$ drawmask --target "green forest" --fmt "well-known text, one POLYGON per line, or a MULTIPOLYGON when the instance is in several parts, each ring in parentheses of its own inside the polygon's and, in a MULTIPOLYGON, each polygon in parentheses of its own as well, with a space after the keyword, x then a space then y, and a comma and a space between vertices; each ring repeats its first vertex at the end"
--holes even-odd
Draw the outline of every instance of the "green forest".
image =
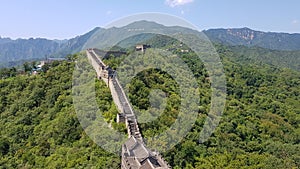
MULTIPOLYGON (((295 169, 300 167, 300 72, 284 67, 280 67, 257 60, 257 53, 247 52, 256 56, 243 57, 233 49, 216 43, 216 48, 224 66, 227 84, 227 95, 226 106, 219 125, 209 140, 203 143, 199 143, 199 136, 210 108, 210 83, 203 64, 193 53, 183 53, 174 50, 191 69, 197 80, 201 97, 198 109, 198 117, 194 126, 183 140, 169 151, 162 154, 171 167, 175 169, 185 168, 190 169, 239 168, 256 169, 260 168, 273 169, 295 169)), ((72 90, 72 78, 76 58, 86 58, 85 53, 79 53, 68 57, 67 61, 53 62, 36 75, 29 74, 31 72, 19 73, 13 68, 0 70, 0 134, 0 168, 120 168, 120 157, 105 151, 90 139, 84 131, 79 122, 73 105, 72 90)), ((138 74, 127 87, 129 92, 129 97, 135 109, 144 110, 140 113, 146 113, 150 105, 148 96, 151 88, 159 89, 167 93, 168 99, 164 113, 155 121, 139 125, 143 135, 147 138, 163 131, 174 122, 177 116, 180 99, 177 92, 178 87, 172 78, 164 72, 153 69, 149 69, 138 74)), ((99 107, 103 112, 106 120, 115 122, 116 110, 106 85, 95 77, 97 92, 107 94, 104 100, 98 99, 99 107)), ((127 56, 118 57, 110 56, 103 61, 114 68, 127 56)), ((113 124, 118 130, 123 131, 122 125, 113 124)))

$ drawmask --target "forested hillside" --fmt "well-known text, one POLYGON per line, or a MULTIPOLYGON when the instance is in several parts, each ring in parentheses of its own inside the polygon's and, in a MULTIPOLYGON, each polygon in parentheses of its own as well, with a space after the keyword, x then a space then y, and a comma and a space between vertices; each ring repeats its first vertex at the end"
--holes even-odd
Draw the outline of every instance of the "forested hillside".
MULTIPOLYGON (((71 90, 72 86, 72 75, 74 67, 74 62, 63 61, 65 62, 55 62, 51 64, 49 69, 37 75, 17 75, 17 76, 0 80, 0 131, 1 135, 0 142, 0 168, 104 168, 118 168, 120 162, 119 158, 106 152, 96 145, 84 132, 78 121, 72 102, 71 90)), ((102 89, 109 93, 109 91, 99 82, 102 89)))
POLYGON ((253 61, 256 61, 256 63, 264 63, 275 67, 292 69, 298 71, 300 71, 300 50, 296 51, 283 51, 266 49, 258 47, 252 47, 250 48, 242 46, 231 46, 233 47, 229 47, 236 55, 235 60, 238 61, 247 61, 247 59, 249 59, 253 61))
MULTIPOLYGON (((237 55, 228 48, 223 46, 218 46, 218 51, 224 65, 227 81, 227 101, 225 111, 219 125, 214 133, 207 142, 199 144, 199 135, 210 107, 210 88, 209 79, 202 63, 193 54, 174 51, 187 63, 197 79, 201 96, 198 117, 196 123, 183 141, 167 152, 163 153, 163 156, 173 168, 271 168, 286 169, 300 168, 300 108, 299 104, 300 98, 300 73, 289 69, 282 69, 262 63, 258 64, 254 60, 248 59, 236 61, 237 55)), ((31 75, 16 75, 16 77, 6 77, 0 80, 0 131, 1 135, 0 144, 0 167, 5 168, 119 168, 120 161, 119 157, 105 152, 86 135, 78 121, 73 106, 71 92, 74 61, 55 62, 48 69, 35 76, 31 75)), ((150 137, 155 134, 161 132, 173 122, 178 110, 178 97, 175 91, 176 85, 171 77, 162 72, 155 70, 142 72, 127 86, 131 92, 129 96, 134 107, 146 110, 149 106, 149 89, 153 87, 160 89, 169 93, 166 111, 161 118, 153 123, 148 123, 141 125, 142 134, 146 137, 150 137)), ((123 58, 110 56, 104 61, 115 68, 123 58)), ((96 90, 109 95, 109 90, 103 83, 97 80, 96 90)), ((107 97, 105 106, 112 107, 111 97, 107 97)), ((73 57, 85 57, 82 53, 73 57)))
MULTIPOLYGON (((175 51, 189 66, 198 80, 201 95, 199 111, 199 116, 193 128, 186 138, 173 149, 163 154, 171 166, 175 168, 276 168, 300 168, 300 138, 300 108, 299 104, 300 84, 300 73, 289 69, 281 69, 246 57, 242 58, 230 49, 223 46, 217 46, 217 49, 223 62, 227 79, 227 104, 221 122, 212 136, 207 142, 199 145, 199 134, 201 130, 208 113, 210 105, 210 87, 204 67, 194 55, 190 53, 181 53, 180 50, 175 51)), ((130 92, 129 96, 134 107, 139 110, 147 110, 150 104, 148 96, 152 88, 159 89, 169 94, 167 106, 164 113, 156 120, 152 122, 140 125, 143 135, 147 138, 162 132, 175 121, 178 111, 179 97, 176 93, 176 84, 173 79, 162 72, 155 70, 151 70, 140 73, 128 87, 130 92)), ((157 39, 164 42, 160 37, 156 37, 147 41, 150 42, 156 38, 154 46, 159 46, 157 39)), ((112 57, 109 62, 114 64, 112 57)), ((152 113, 146 111, 143 113, 152 113)), ((118 58, 115 63, 119 62, 118 58)))

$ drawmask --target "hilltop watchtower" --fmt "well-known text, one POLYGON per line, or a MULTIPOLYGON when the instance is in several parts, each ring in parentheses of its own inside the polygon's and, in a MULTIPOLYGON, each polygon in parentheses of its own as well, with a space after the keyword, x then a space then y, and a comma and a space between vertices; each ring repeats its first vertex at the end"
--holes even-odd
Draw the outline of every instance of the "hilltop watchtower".
POLYGON ((146 49, 152 47, 150 45, 142 44, 138 44, 140 45, 136 45, 136 51, 140 51, 145 52, 146 49))

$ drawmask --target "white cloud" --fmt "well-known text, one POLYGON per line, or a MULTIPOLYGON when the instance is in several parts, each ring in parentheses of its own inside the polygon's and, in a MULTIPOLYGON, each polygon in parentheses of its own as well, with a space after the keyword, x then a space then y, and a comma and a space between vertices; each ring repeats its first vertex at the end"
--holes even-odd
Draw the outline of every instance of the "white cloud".
POLYGON ((190 3, 191 3, 195 0, 166 0, 166 4, 171 7, 174 7, 184 5, 190 3))
POLYGON ((300 23, 298 19, 297 21, 296 19, 292 21, 293 26, 294 25, 298 25, 300 23))
POLYGON ((108 11, 107 10, 106 15, 111 15, 112 13, 112 11, 108 11))

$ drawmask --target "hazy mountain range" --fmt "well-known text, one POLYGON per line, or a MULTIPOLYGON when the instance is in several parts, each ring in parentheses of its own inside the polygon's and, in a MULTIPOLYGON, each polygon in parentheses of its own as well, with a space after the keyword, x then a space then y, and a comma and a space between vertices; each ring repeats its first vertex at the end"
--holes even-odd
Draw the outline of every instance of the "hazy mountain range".
POLYGON ((252 30, 248 28, 236 28, 232 29, 211 29, 206 31, 202 31, 212 40, 210 41, 222 43, 234 46, 239 45, 247 46, 252 47, 254 46, 259 47, 276 50, 300 50, 300 34, 277 33, 269 32, 264 32, 252 30))
MULTIPOLYGON (((191 34, 196 34, 200 32, 179 26, 167 27, 163 25, 152 22, 144 21, 139 21, 120 28, 113 27, 108 29, 98 28, 98 27, 83 35, 67 40, 51 40, 39 38, 23 39, 12 40, 9 38, 0 38, 0 61, 1 59, 0 67, 17 65, 25 61, 36 60, 41 60, 47 57, 65 57, 66 55, 78 52, 92 44, 99 43, 96 45, 100 48, 106 48, 116 44, 119 36, 125 34, 129 36, 131 35, 133 31, 146 30, 164 32, 170 34, 179 32, 191 34)), ((282 51, 289 51, 289 55, 293 55, 293 58, 299 59, 299 52, 290 52, 293 51, 300 51, 300 34, 275 33, 267 32, 255 31, 248 28, 237 28, 233 29, 212 29, 203 31, 212 42, 219 43, 230 46, 237 46, 256 47, 267 49, 282 51)), ((245 50, 238 50, 239 52, 243 51, 245 54, 245 50)), ((138 42, 141 40, 137 39, 135 40, 138 42)), ((293 66, 297 68, 297 64, 293 66)), ((285 57, 289 59, 286 55, 285 57)))

